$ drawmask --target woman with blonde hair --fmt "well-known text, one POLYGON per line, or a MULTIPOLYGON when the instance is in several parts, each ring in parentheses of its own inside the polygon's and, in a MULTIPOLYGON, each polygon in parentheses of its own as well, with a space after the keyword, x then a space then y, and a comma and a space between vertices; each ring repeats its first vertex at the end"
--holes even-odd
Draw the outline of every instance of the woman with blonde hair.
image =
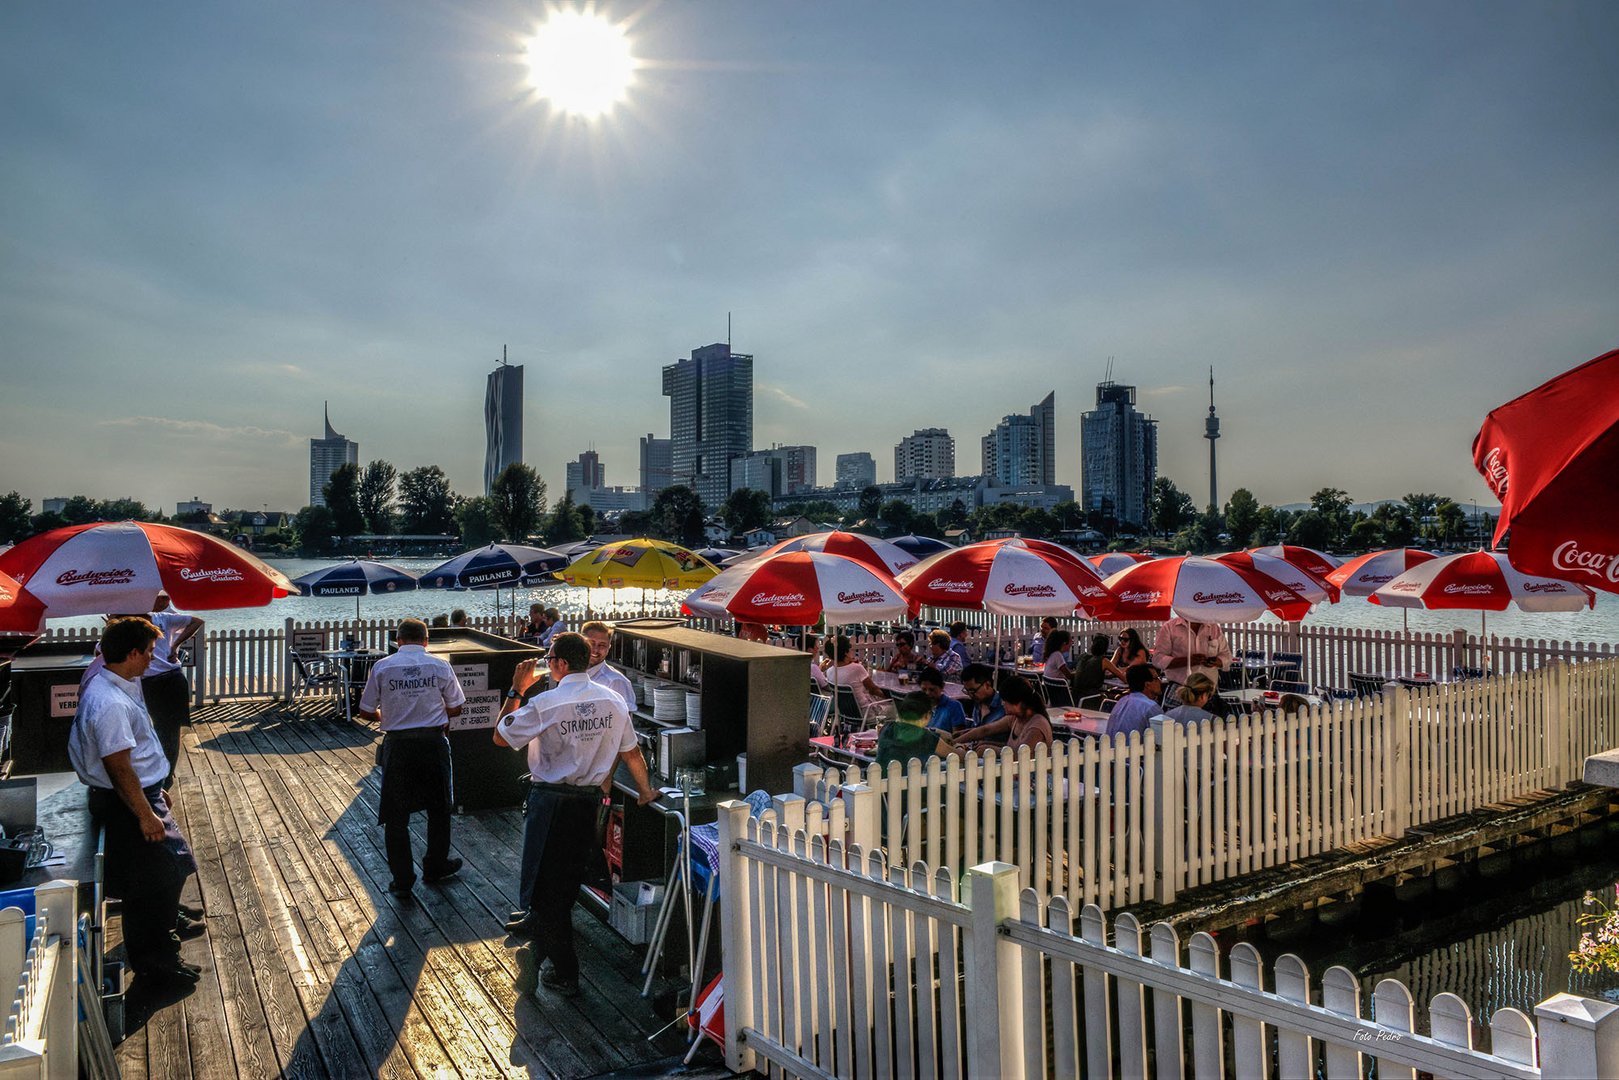
POLYGON ((1185 725, 1199 723, 1217 718, 1215 714, 1206 708, 1216 689, 1215 683, 1206 674, 1195 672, 1190 675, 1186 684, 1179 689, 1178 696, 1181 704, 1168 711, 1165 715, 1178 723, 1185 725))

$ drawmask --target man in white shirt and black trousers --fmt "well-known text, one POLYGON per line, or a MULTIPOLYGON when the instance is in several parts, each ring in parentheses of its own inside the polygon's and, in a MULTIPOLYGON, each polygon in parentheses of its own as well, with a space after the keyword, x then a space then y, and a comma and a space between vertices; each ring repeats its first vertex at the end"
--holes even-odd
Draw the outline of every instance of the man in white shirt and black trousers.
POLYGON ((165 790, 172 788, 174 767, 178 759, 181 727, 190 725, 191 688, 177 656, 177 649, 203 628, 203 619, 171 611, 168 593, 160 591, 147 618, 158 628, 160 635, 152 661, 141 681, 143 696, 159 741, 170 764, 170 771, 163 783, 165 790))
POLYGON ((69 738, 69 757, 78 776, 89 788, 89 810, 105 834, 105 887, 108 895, 122 899, 122 926, 126 956, 140 987, 152 989, 196 983, 201 969, 180 959, 176 928, 183 882, 196 870, 195 861, 172 816, 162 782, 172 769, 158 740, 142 697, 140 681, 151 661, 161 631, 144 617, 127 617, 108 622, 99 644, 104 667, 83 688, 69 738))
POLYGON ((449 857, 453 797, 450 750, 447 735, 449 719, 460 714, 466 695, 447 661, 427 653, 428 628, 420 619, 404 619, 396 630, 397 652, 377 662, 370 671, 360 700, 359 715, 368 722, 379 721, 384 735, 378 757, 382 772, 378 823, 383 826, 385 850, 392 877, 388 891, 401 899, 408 899, 416 880, 409 831, 409 817, 418 810, 427 812, 427 847, 422 859, 423 878, 428 884, 449 879, 461 871, 462 859, 449 857))
POLYGON ((535 659, 519 663, 492 737, 497 746, 527 749, 530 782, 519 883, 520 910, 506 928, 512 933, 534 937, 538 956, 550 964, 539 971, 541 983, 566 997, 578 994, 578 962, 572 935, 571 910, 593 862, 601 857, 596 830, 597 813, 610 778, 620 761, 628 768, 643 806, 657 798, 636 740, 627 703, 620 694, 590 678, 591 649, 584 636, 565 631, 555 636, 545 659, 554 687, 522 705, 523 696, 539 679, 535 659))

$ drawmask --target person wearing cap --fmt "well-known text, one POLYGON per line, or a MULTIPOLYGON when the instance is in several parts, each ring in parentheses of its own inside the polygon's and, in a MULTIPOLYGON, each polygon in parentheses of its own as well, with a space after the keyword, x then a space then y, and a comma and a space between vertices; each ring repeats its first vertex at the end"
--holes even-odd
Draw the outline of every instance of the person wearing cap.
POLYGON ((564 996, 578 995, 578 966, 570 913, 592 864, 601 857, 595 826, 604 788, 620 763, 628 769, 642 806, 657 799, 638 745, 625 698, 590 678, 590 643, 579 633, 558 633, 545 659, 554 686, 522 705, 523 696, 539 681, 536 659, 520 661, 491 737, 498 746, 526 750, 529 780, 519 878, 519 908, 505 927, 510 933, 534 938, 541 964, 540 984, 564 996))
POLYGON ((903 765, 912 760, 947 755, 953 747, 948 736, 936 729, 925 726, 933 711, 933 702, 925 693, 915 692, 895 699, 897 718, 888 722, 879 730, 875 755, 876 763, 885 770, 890 763, 897 762, 903 765))
POLYGON ((178 648, 198 633, 205 626, 202 619, 172 611, 169 594, 159 591, 147 619, 159 630, 160 635, 151 663, 141 681, 141 688, 152 723, 169 764, 169 771, 163 782, 164 790, 171 789, 180 746, 180 728, 190 725, 191 688, 177 655, 178 648))
POLYGON ((449 720, 462 712, 465 694, 448 662, 427 652, 428 628, 420 619, 404 619, 396 630, 397 652, 373 664, 361 696, 358 714, 366 722, 378 722, 384 735, 378 757, 382 775, 378 822, 384 829, 385 852, 392 876, 388 892, 403 899, 410 896, 416 880, 409 829, 409 817, 419 810, 427 813, 427 845, 421 862, 424 880, 430 884, 454 877, 462 868, 462 860, 449 855, 451 839, 452 775, 448 731, 449 720))

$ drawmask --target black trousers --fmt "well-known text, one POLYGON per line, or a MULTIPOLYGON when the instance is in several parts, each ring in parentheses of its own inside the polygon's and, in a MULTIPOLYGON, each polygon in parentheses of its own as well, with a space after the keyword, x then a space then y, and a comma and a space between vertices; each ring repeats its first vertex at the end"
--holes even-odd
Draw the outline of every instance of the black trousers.
POLYGON ((190 725, 190 704, 191 690, 183 668, 161 674, 145 677, 141 680, 142 692, 155 732, 169 764, 169 772, 161 786, 166 789, 171 788, 180 746, 180 727, 190 725))
POLYGON ((528 910, 535 926, 535 942, 538 959, 551 959, 556 975, 567 980, 578 977, 578 966, 570 915, 580 888, 589 874, 593 861, 601 857, 596 835, 596 819, 601 794, 565 794, 532 786, 528 798, 520 876, 519 903, 528 910))
POLYGON ((135 973, 158 971, 173 966, 181 945, 175 934, 179 899, 186 878, 195 870, 195 864, 166 807, 162 804, 160 786, 154 785, 144 792, 169 832, 164 841, 150 842, 142 836, 139 821, 114 790, 89 788, 89 807, 92 817, 103 826, 105 837, 107 895, 122 899, 122 927, 126 956, 135 973))
POLYGON ((386 733, 378 754, 383 776, 378 818, 384 829, 384 848, 394 883, 401 886, 412 884, 416 879, 409 829, 410 814, 420 811, 427 815, 427 845, 421 862, 424 873, 431 876, 441 871, 449 860, 452 797, 450 752, 443 728, 386 733))

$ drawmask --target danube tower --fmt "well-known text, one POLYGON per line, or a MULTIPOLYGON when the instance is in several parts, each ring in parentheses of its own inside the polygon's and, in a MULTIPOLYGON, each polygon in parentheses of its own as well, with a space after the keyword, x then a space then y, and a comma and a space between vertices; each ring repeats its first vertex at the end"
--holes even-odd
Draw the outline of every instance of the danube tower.
POLYGON ((1209 442, 1209 509, 1217 513, 1220 505, 1217 493, 1216 453, 1216 441, 1220 436, 1220 423, 1216 413, 1214 402, 1214 381, 1212 365, 1210 371, 1210 402, 1209 413, 1205 423, 1205 437, 1209 442))

